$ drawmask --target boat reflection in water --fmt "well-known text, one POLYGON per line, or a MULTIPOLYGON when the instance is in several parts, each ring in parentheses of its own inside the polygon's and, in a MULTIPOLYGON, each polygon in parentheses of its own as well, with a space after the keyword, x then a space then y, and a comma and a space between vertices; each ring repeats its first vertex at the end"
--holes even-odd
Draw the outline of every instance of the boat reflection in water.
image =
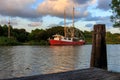
POLYGON ((73 47, 74 46, 70 46, 66 48, 66 46, 62 46, 58 47, 54 46, 50 46, 53 51, 52 56, 52 62, 53 66, 50 67, 52 68, 50 68, 48 73, 62 72, 65 71, 74 70, 75 68, 75 58, 76 54, 72 54, 76 52, 75 51, 73 47))

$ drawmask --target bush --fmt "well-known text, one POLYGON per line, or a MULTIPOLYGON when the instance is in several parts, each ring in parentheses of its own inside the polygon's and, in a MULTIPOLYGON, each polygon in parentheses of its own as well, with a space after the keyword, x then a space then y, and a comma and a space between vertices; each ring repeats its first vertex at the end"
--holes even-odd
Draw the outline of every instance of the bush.
POLYGON ((1 37, 0 38, 0 45, 17 45, 21 43, 17 42, 17 40, 13 38, 1 37))

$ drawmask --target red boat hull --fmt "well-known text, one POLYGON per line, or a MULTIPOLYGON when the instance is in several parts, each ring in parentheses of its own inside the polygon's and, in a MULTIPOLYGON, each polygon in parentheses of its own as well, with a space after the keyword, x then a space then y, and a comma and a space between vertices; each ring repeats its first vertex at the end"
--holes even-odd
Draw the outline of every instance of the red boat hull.
POLYGON ((77 41, 69 42, 65 41, 55 40, 50 39, 49 41, 50 45, 81 45, 85 44, 85 41, 77 41))

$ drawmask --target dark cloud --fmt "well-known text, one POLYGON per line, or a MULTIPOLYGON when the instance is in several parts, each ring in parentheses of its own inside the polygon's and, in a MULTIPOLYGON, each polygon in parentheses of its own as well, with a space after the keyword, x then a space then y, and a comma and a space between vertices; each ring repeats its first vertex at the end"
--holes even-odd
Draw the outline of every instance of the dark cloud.
MULTIPOLYGON (((89 15, 90 16, 84 19, 86 21, 93 21, 97 23, 95 24, 105 24, 107 28, 108 27, 112 27, 113 24, 110 20, 110 16, 103 17, 99 16, 97 17, 93 17, 89 15)), ((92 24, 87 24, 86 27, 90 27, 91 25, 92 24)))
MULTIPOLYGON (((71 21, 68 22, 67 20, 66 25, 72 24, 73 22, 71 21)), ((59 22, 59 25, 64 25, 64 21, 60 21, 62 22, 59 22)), ((79 21, 79 19, 76 19, 75 18, 74 23, 79 21)))
POLYGON ((105 11, 110 9, 109 3, 110 5, 111 1, 112 0, 98 0, 98 3, 97 8, 102 10, 106 10, 105 11))
MULTIPOLYGON (((59 25, 64 25, 64 21, 60 21, 62 22, 59 22, 59 25)), ((72 21, 68 22, 66 22, 66 25, 72 24, 72 21)))
POLYGON ((82 4, 84 4, 89 1, 91 0, 71 0, 75 3, 82 4))
POLYGON ((18 17, 27 18, 35 18, 40 16, 40 14, 38 14, 36 9, 32 8, 32 6, 35 2, 37 0, 24 0, 26 1, 22 0, 0 0, 0 14, 4 16, 18 17))
POLYGON ((101 17, 94 17, 91 16, 87 17, 83 20, 88 21, 97 21, 101 20, 101 17))
POLYGON ((93 27, 93 24, 87 24, 84 26, 89 27, 93 27))
POLYGON ((37 11, 33 9, 29 9, 17 10, 13 11, 1 10, 0 8, 0 14, 4 16, 18 17, 29 18, 36 18, 41 16, 38 14, 37 15, 37 11))
POLYGON ((51 28, 56 26, 60 26, 57 24, 51 24, 48 26, 47 27, 51 28))

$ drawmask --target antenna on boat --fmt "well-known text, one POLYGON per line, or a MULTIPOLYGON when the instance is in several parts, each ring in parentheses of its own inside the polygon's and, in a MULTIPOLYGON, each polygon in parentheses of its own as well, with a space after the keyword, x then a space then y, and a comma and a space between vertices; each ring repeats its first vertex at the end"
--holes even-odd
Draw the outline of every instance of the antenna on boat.
POLYGON ((75 9, 73 5, 73 7, 72 18, 73 21, 72 26, 72 32, 71 37, 74 38, 74 13, 75 15, 74 11, 75 9))
POLYGON ((10 19, 9 17, 8 26, 8 38, 10 38, 10 19))
POLYGON ((67 33, 66 35, 66 13, 64 8, 64 35, 66 38, 67 33))
POLYGON ((73 5, 73 13, 72 13, 73 25, 72 25, 74 28, 74 9, 75 9, 73 5))

